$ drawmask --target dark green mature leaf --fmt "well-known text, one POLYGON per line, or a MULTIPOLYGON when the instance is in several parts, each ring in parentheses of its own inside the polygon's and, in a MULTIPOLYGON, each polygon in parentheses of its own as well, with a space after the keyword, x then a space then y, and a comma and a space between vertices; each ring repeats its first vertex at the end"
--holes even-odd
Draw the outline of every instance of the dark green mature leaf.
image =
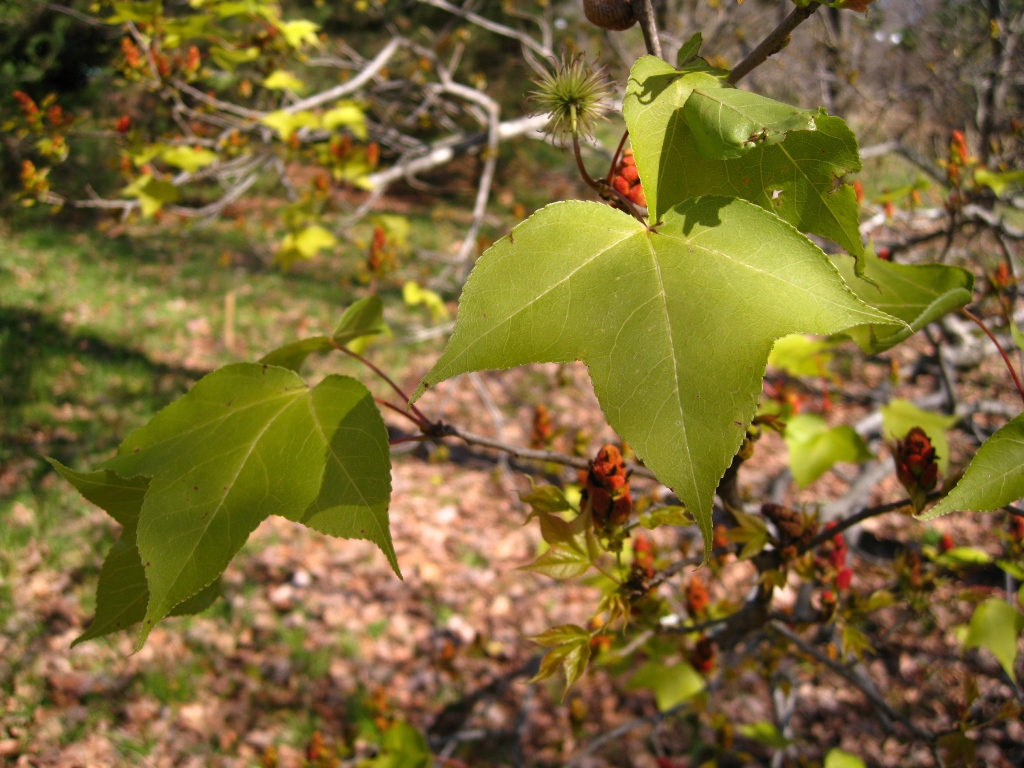
POLYGON ((673 488, 697 520, 709 548, 711 540, 711 501, 719 481, 738 449, 755 410, 768 355, 776 339, 794 332, 829 333, 864 322, 884 323, 887 317, 854 297, 820 249, 775 216, 743 200, 701 198, 666 213, 662 225, 652 232, 627 215, 596 203, 568 202, 545 207, 480 257, 463 293, 456 329, 441 359, 422 381, 417 397, 429 386, 467 371, 510 367, 532 362, 585 361, 608 421, 664 483, 673 488))
POLYGON ((817 111, 808 129, 773 134, 774 143, 758 143, 737 159, 709 159, 699 151, 686 106, 695 90, 722 89, 722 81, 709 72, 696 71, 679 76, 670 65, 653 57, 643 57, 633 66, 623 109, 653 222, 658 221, 665 211, 685 200, 704 195, 733 196, 746 199, 772 211, 801 230, 829 238, 858 258, 862 255, 856 196, 851 186, 836 183, 845 174, 861 170, 855 136, 841 119, 817 111))
POLYGON ((125 440, 107 467, 125 476, 151 476, 138 524, 138 549, 145 568, 150 598, 141 637, 143 643, 156 621, 215 581, 255 527, 268 516, 275 513, 332 535, 371 540, 381 547, 397 574, 398 570, 386 518, 390 493, 390 463, 386 429, 367 389, 348 377, 329 376, 312 390, 292 371, 265 365, 240 364, 225 367, 204 378, 187 394, 125 440))
POLYGON ((874 354, 889 349, 947 313, 969 304, 972 300, 973 274, 961 268, 937 264, 909 265, 890 263, 881 259, 869 247, 864 254, 864 279, 857 279, 851 261, 841 256, 831 256, 832 260, 850 287, 864 302, 906 322, 907 326, 894 328, 890 326, 880 328, 870 325, 855 327, 845 332, 867 353, 874 354))
POLYGON ((997 510, 1024 497, 1024 412, 998 430, 981 446, 962 477, 952 491, 934 507, 920 515, 920 519, 930 519, 955 511, 973 511, 980 512, 997 510))
POLYGON ((310 354, 327 352, 334 348, 329 338, 324 336, 316 336, 290 343, 271 352, 259 359, 259 363, 285 368, 297 372, 310 354))
MULTIPOLYGON (((123 526, 121 536, 108 553, 100 570, 97 592, 97 606, 95 618, 87 631, 73 641, 72 646, 135 625, 145 617, 149 594, 145 574, 136 544, 136 532, 140 512, 149 483, 149 477, 123 478, 108 469, 85 473, 74 471, 52 459, 46 460, 89 501, 103 509, 123 526)), ((177 616, 196 613, 208 607, 220 593, 220 585, 218 580, 194 597, 176 606, 169 614, 177 616)))
POLYGON ((801 414, 793 417, 787 422, 785 437, 792 474, 799 486, 805 486, 817 479, 837 462, 862 462, 874 457, 864 441, 852 427, 845 425, 829 428, 824 419, 814 414, 801 414))

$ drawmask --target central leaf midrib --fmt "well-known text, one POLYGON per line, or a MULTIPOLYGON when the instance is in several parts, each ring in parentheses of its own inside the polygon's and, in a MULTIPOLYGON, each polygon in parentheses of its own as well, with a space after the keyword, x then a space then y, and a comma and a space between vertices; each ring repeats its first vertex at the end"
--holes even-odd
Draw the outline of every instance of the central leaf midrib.
MULTIPOLYGON (((170 584, 164 591, 161 604, 166 603, 167 596, 179 582, 184 571, 190 565, 194 566, 194 555, 202 540, 206 537, 209 528, 213 521, 223 509, 226 499, 230 493, 260 440, 271 426, 293 403, 285 403, 274 415, 269 418, 263 428, 250 443, 249 449, 239 462, 234 476, 227 485, 218 502, 216 508, 207 513, 207 521, 197 529, 200 534, 196 537, 189 553, 183 559, 170 584)), ((230 530, 227 539, 230 541, 230 530)), ((147 617, 151 615, 147 609, 147 617)), ((230 516, 228 522, 230 528, 230 516)), ((151 587, 151 598, 153 591, 151 587)), ((149 581, 147 576, 147 586, 149 581)))
POLYGON ((467 355, 474 347, 485 339, 492 333, 512 322, 514 318, 534 305, 569 280, 575 275, 612 249, 620 245, 630 238, 644 233, 639 229, 629 233, 604 248, 597 251, 589 258, 582 262, 574 269, 539 293, 532 296, 531 300, 518 308, 507 316, 496 321, 493 326, 480 334, 455 357, 447 364, 452 368, 458 360, 467 355))

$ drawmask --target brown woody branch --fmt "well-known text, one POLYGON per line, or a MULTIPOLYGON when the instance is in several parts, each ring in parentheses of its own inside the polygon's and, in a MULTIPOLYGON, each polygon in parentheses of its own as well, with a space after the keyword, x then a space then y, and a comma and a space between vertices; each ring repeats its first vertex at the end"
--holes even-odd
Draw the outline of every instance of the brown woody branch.
POLYGON ((819 3, 811 2, 807 6, 795 8, 744 60, 733 69, 729 77, 729 82, 734 85, 753 70, 765 62, 768 58, 782 50, 788 43, 790 34, 820 7, 819 3))

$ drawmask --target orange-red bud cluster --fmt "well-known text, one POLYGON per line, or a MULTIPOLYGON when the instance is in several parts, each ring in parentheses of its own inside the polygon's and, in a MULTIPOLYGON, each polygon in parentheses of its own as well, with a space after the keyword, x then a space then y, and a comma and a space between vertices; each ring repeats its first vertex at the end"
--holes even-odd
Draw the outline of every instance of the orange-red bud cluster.
POLYGON ((695 575, 686 586, 685 595, 686 607, 691 616, 700 617, 704 615, 710 605, 710 595, 704 582, 700 577, 695 575))
POLYGON ((612 176, 612 185, 615 190, 634 204, 646 207, 647 201, 641 184, 632 149, 626 149, 612 176))
POLYGON ((938 468, 935 451, 926 433, 919 427, 913 427, 903 440, 897 443, 895 453, 897 477, 903 486, 912 494, 919 489, 925 492, 931 491, 936 487, 938 476, 938 468))
POLYGON ((584 484, 584 504, 590 502, 595 526, 604 529, 613 529, 622 525, 628 518, 632 511, 632 499, 625 464, 618 447, 607 443, 600 450, 582 480, 584 484))
POLYGON ((538 449, 544 449, 550 447, 554 434, 554 426, 548 408, 543 403, 536 406, 533 417, 533 428, 531 438, 531 447, 538 449))

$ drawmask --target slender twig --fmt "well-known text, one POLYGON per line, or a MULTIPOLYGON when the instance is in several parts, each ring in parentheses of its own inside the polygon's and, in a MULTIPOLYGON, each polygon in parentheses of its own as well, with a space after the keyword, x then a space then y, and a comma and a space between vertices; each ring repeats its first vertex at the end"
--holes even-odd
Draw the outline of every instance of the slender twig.
POLYGON ((611 162, 608 174, 606 178, 606 183, 610 186, 612 185, 616 169, 623 151, 624 145, 629 135, 628 131, 624 131, 611 162))
MULTIPOLYGON (((439 423, 432 426, 430 436, 434 438, 455 437, 467 443, 505 452, 515 457, 534 461, 554 463, 581 469, 589 469, 589 461, 584 458, 547 450, 531 449, 469 432, 453 425, 439 423)), ((631 475, 656 480, 655 476, 648 468, 632 465, 627 469, 631 475)))
MULTIPOLYGON (((838 521, 834 525, 823 530, 813 538, 804 546, 800 548, 800 554, 815 549, 845 530, 865 520, 900 508, 909 506, 911 503, 910 499, 903 499, 898 501, 862 509, 857 513, 838 521)), ((942 493, 934 493, 927 496, 928 500, 940 497, 942 493)))
MULTIPOLYGON (((391 387, 394 392, 401 398, 403 402, 409 403, 410 398, 405 393, 394 381, 377 366, 362 356, 343 345, 332 342, 332 346, 336 349, 359 361, 373 372, 391 387)), ((419 410, 415 404, 410 403, 409 406, 411 411, 420 421, 421 428, 431 424, 430 420, 419 410)))
POLYGON ((635 207, 632 202, 612 186, 604 185, 592 178, 586 169, 581 156, 580 147, 577 134, 573 133, 573 141, 574 155, 579 172, 585 183, 600 194, 611 193, 619 200, 630 214, 642 224, 646 227, 647 225, 642 216, 635 207))
POLYGON ((820 6, 817 2, 811 2, 807 6, 795 8, 744 60, 733 69, 729 77, 729 83, 735 84, 757 67, 764 63, 768 58, 782 50, 788 42, 790 33, 817 11, 820 6))
POLYGON ((631 5, 638 20, 643 34, 646 48, 648 54, 662 58, 662 51, 653 6, 651 0, 632 0, 631 5))
POLYGON ((832 659, 826 654, 806 641, 783 624, 776 622, 770 622, 768 628, 784 637, 806 654, 842 677, 866 696, 875 709, 891 719, 901 723, 918 739, 930 743, 935 741, 936 735, 915 725, 911 720, 894 709, 874 690, 866 685, 851 669, 832 659))
POLYGON ((429 427, 429 423, 422 422, 413 414, 395 405, 380 398, 373 398, 377 404, 390 410, 410 420, 419 428, 429 427))
POLYGON ((687 701, 663 712, 653 714, 637 718, 627 722, 596 738, 564 764, 563 768, 572 768, 580 763, 588 756, 599 750, 605 745, 617 739, 636 728, 646 724, 656 724, 670 717, 690 705, 687 701))
POLYGON ((732 613, 728 616, 720 617, 702 622, 686 625, 673 626, 671 625, 659 625, 659 631, 676 634, 689 634, 701 632, 727 622, 732 618, 732 613))
POLYGON ((961 308, 960 312, 970 319, 980 327, 995 345, 1012 377, 1017 390, 1024 403, 1024 388, 1018 375, 1010 360, 1008 355, 998 340, 981 319, 965 308, 961 308))

